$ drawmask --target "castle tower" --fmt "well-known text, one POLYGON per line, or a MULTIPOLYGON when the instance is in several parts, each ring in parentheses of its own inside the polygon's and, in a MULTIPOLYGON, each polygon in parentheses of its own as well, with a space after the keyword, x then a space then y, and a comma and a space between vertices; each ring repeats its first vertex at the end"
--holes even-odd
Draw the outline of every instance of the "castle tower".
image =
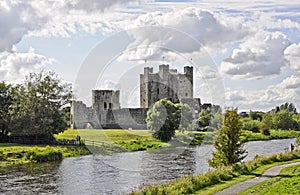
POLYGON ((118 90, 115 91, 111 90, 92 90, 92 108, 96 110, 100 113, 106 110, 113 109, 120 109, 120 104, 119 100, 120 96, 120 91, 118 90))
POLYGON ((193 98, 193 67, 184 67, 184 74, 178 73, 176 69, 169 69, 169 65, 163 65, 165 64, 159 66, 159 73, 153 73, 153 68, 145 67, 144 70, 144 74, 140 74, 140 108, 148 108, 152 105, 157 101, 161 99, 166 98, 170 100, 175 103, 179 103, 182 98, 193 98))

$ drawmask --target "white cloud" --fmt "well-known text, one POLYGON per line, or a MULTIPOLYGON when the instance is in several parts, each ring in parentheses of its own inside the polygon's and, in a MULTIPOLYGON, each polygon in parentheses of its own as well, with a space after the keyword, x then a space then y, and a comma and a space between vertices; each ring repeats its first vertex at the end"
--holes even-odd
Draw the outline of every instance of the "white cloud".
POLYGON ((293 75, 274 85, 271 85, 265 89, 257 90, 241 90, 227 89, 225 95, 228 106, 238 106, 243 110, 250 110, 248 109, 257 110, 262 110, 267 111, 271 109, 276 105, 281 105, 282 103, 289 102, 294 103, 299 110, 300 108, 300 77, 294 76, 293 75))
POLYGON ((240 45, 238 49, 234 49, 231 56, 223 61, 220 66, 221 71, 225 74, 230 76, 235 79, 261 79, 269 76, 276 75, 280 74, 282 66, 285 66, 284 51, 286 47, 290 44, 290 42, 285 35, 279 32, 272 32, 260 31, 254 36, 250 38, 240 45))
POLYGON ((22 38, 26 34, 31 30, 41 27, 42 23, 45 22, 45 17, 41 16, 30 4, 22 2, 16 1, 5 1, 0 4, 0 27, 1 25, 0 32, 0 52, 7 51, 11 50, 13 44, 17 44, 22 38))
POLYGON ((293 44, 288 47, 285 49, 284 54, 286 59, 289 63, 290 68, 295 71, 299 73, 300 73, 300 43, 296 44, 293 44))
POLYGON ((133 37, 134 41, 128 46, 128 51, 120 58, 129 60, 154 59, 161 58, 161 56, 172 57, 169 53, 173 50, 182 54, 192 53, 200 51, 202 46, 210 48, 220 47, 224 47, 229 43, 242 39, 250 33, 252 33, 250 29, 243 25, 243 23, 239 18, 239 22, 234 18, 228 18, 223 21, 221 16, 216 17, 214 13, 194 7, 190 7, 182 10, 174 10, 166 13, 159 11, 149 13, 139 16, 130 27, 138 27, 137 29, 128 31, 129 35, 133 37))
POLYGON ((119 90, 120 87, 119 84, 111 80, 105 80, 105 81, 101 83, 99 88, 105 90, 119 90))
POLYGON ((296 76, 293 75, 283 80, 278 87, 279 87, 283 89, 300 89, 300 78, 296 76))
POLYGON ((204 65, 202 66, 200 66, 198 70, 196 70, 195 74, 195 78, 198 79, 221 79, 221 76, 219 72, 217 67, 216 66, 212 66, 204 65))
POLYGON ((97 0, 69 0, 65 1, 65 6, 68 10, 72 9, 79 10, 83 10, 88 12, 93 11, 103 11, 106 9, 117 6, 121 5, 125 5, 131 2, 138 2, 138 0, 97 0))
POLYGON ((28 52, 26 53, 19 53, 16 51, 12 53, 4 52, 0 53, 0 78, 11 83, 18 83, 22 82, 29 73, 41 70, 45 65, 50 64, 52 64, 56 61, 52 58, 48 58, 43 55, 35 53, 33 48, 30 48, 28 52))
POLYGON ((122 17, 126 18, 127 13, 123 13, 117 14, 113 13, 104 13, 108 9, 126 5, 131 2, 140 2, 137 0, 118 0, 114 1, 108 0, 78 0, 56 1, 42 1, 38 0, 24 1, 17 1, 5 0, 0 2, 0 52, 5 51, 9 51, 11 47, 21 41, 22 37, 26 35, 37 36, 51 36, 68 37, 72 34, 74 34, 79 31, 91 33, 95 33, 100 29, 103 31, 110 31, 116 27, 113 26, 118 26, 118 22, 122 17), (110 21, 116 21, 116 23, 110 24, 110 21))

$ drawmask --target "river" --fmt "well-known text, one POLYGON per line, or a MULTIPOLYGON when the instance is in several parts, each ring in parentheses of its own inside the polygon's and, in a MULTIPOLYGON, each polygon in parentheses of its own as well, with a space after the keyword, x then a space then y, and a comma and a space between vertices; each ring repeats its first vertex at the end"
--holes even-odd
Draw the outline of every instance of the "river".
MULTIPOLYGON (((186 148, 181 147, 175 148, 164 148, 157 150, 149 151, 118 153, 111 155, 91 155, 73 158, 67 158, 58 163, 50 163, 34 164, 9 168, 0 172, 0 194, 125 194, 139 188, 137 187, 147 184, 166 182, 187 174, 192 174, 203 173, 209 170, 207 160, 211 158, 211 153, 213 149, 213 145, 201 145, 201 146, 186 148)), ((288 149, 290 143, 294 143, 294 139, 285 139, 281 140, 261 141, 249 142, 245 144, 245 148, 248 152, 248 157, 244 160, 251 160, 257 155, 266 155, 283 152, 288 149)))

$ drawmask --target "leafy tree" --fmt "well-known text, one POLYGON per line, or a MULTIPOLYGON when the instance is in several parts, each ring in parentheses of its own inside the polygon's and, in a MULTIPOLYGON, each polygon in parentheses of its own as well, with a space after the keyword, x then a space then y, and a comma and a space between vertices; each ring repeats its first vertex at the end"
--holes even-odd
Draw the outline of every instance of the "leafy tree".
POLYGON ((296 115, 297 111, 296 108, 293 103, 289 103, 287 102, 283 104, 280 106, 280 111, 285 110, 289 111, 287 112, 295 113, 296 115))
POLYGON ((254 120, 262 121, 263 117, 262 118, 262 113, 260 112, 254 111, 250 111, 250 117, 253 121, 254 120))
POLYGON ((4 140, 7 136, 9 132, 9 130, 10 116, 8 111, 10 106, 12 102, 12 86, 8 84, 5 84, 5 82, 0 82, 0 141, 4 141, 4 140))
POLYGON ((71 87, 69 83, 64 83, 52 72, 45 72, 43 71, 37 74, 32 73, 27 77, 24 84, 16 86, 13 96, 13 101, 9 111, 10 111, 12 123, 11 124, 11 132, 13 136, 36 137, 42 138, 49 142, 53 141, 53 134, 61 132, 65 130, 67 126, 62 109, 68 104, 71 97, 71 87))
POLYGON ((170 101, 166 99, 161 99, 154 104, 153 107, 148 110, 146 119, 147 125, 149 129, 153 130, 153 137, 165 142, 169 141, 175 134, 175 130, 179 128, 181 118, 180 115, 180 105, 178 104, 174 104, 170 101))
POLYGON ((284 129, 286 130, 291 129, 298 130, 299 128, 298 123, 294 120, 293 119, 293 114, 287 110, 285 109, 284 109, 277 113, 276 113, 273 119, 273 122, 275 129, 284 129))
POLYGON ((203 128, 208 127, 210 124, 212 118, 212 114, 210 108, 206 108, 208 109, 202 109, 199 114, 199 126, 203 128))
POLYGON ((266 124, 262 124, 260 130, 261 134, 266 135, 270 135, 270 129, 268 125, 266 124))
POLYGON ((253 120, 249 119, 251 120, 244 121, 242 127, 243 130, 248 130, 253 132, 256 133, 260 132, 261 122, 257 120, 253 120))
POLYGON ((219 129, 221 127, 222 121, 222 114, 220 108, 213 116, 211 120, 210 125, 213 129, 219 129))
POLYGON ((180 104, 176 106, 179 106, 181 116, 180 117, 180 122, 179 129, 183 131, 186 130, 193 129, 193 116, 192 112, 190 108, 187 104, 180 104))
POLYGON ((273 119, 275 115, 276 114, 266 113, 268 114, 264 114, 263 117, 262 123, 265 124, 270 128, 271 128, 275 129, 273 121, 273 119))
POLYGON ((246 152, 243 148, 243 143, 241 143, 240 139, 241 133, 241 129, 242 125, 236 109, 234 110, 227 110, 225 114, 222 126, 218 135, 213 145, 216 149, 211 160, 209 160, 209 165, 213 167, 216 167, 225 165, 232 165, 242 161, 246 156, 246 152))

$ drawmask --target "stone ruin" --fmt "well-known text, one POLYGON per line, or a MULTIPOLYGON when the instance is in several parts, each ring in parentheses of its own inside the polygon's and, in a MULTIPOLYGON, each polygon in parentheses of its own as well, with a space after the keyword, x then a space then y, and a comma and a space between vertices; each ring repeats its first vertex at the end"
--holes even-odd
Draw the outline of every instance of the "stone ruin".
POLYGON ((176 69, 169 69, 169 65, 163 65, 165 64, 159 66, 159 73, 153 73, 153 68, 147 67, 144 68, 144 74, 140 74, 140 108, 120 108, 120 90, 92 90, 92 106, 88 107, 81 101, 71 101, 71 127, 74 129, 85 129, 89 128, 98 129, 146 129, 147 127, 145 121, 148 109, 156 102, 161 99, 166 98, 175 103, 183 103, 189 105, 195 118, 197 118, 202 106, 213 106, 210 104, 201 105, 201 101, 200 98, 193 98, 193 67, 188 66, 184 67, 184 73, 178 73, 176 69))

